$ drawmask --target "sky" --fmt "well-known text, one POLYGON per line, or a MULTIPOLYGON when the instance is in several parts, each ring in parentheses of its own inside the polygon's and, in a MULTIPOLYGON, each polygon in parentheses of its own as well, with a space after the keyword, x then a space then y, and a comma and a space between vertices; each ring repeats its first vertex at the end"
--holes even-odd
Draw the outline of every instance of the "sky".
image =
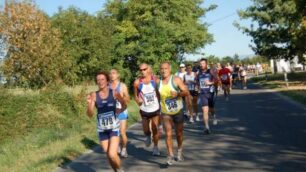
MULTIPOLYGON (((239 21, 239 18, 237 14, 237 10, 246 8, 251 5, 251 0, 204 0, 203 6, 207 8, 210 4, 214 4, 218 5, 217 9, 207 13, 205 17, 201 18, 202 21, 211 24, 208 28, 208 31, 213 34, 214 38, 214 43, 208 45, 203 49, 199 50, 200 53, 204 53, 206 57, 206 55, 215 55, 219 57, 232 56, 237 53, 241 57, 243 57, 254 54, 249 45, 251 42, 251 38, 245 35, 234 26, 232 22, 237 21, 246 25, 250 25, 250 21, 239 21)), ((86 11, 93 14, 102 9, 104 4, 105 4, 106 0, 34 0, 40 9, 44 11, 50 16, 57 12, 60 5, 64 10, 70 6, 74 6, 86 11)), ((195 59, 199 58, 199 55, 187 55, 187 59, 195 59)), ((4 5, 4 0, 0 0, 0 5, 4 5)))

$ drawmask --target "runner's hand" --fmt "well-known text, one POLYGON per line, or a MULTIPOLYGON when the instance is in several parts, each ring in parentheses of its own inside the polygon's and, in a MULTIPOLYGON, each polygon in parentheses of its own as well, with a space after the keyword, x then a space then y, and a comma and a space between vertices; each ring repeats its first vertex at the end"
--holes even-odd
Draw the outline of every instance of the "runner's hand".
POLYGON ((120 93, 116 91, 114 93, 114 98, 117 99, 120 97, 120 93))
POLYGON ((178 92, 176 91, 171 91, 171 94, 172 98, 176 98, 178 96, 178 92))
POLYGON ((87 94, 87 103, 90 104, 94 103, 94 101, 93 97, 89 94, 88 96, 87 94))

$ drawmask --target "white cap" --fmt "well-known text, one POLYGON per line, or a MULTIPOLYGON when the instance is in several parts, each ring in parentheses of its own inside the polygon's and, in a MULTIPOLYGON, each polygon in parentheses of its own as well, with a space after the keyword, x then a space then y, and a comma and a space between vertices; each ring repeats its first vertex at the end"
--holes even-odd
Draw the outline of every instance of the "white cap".
POLYGON ((185 67, 185 64, 180 64, 180 67, 185 67))

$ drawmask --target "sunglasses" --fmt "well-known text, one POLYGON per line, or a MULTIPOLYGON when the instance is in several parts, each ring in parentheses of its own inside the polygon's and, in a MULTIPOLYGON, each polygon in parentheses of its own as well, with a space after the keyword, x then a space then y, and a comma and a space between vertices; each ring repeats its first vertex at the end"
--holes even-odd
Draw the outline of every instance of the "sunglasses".
POLYGON ((145 71, 149 68, 145 68, 143 69, 139 69, 139 71, 145 71))

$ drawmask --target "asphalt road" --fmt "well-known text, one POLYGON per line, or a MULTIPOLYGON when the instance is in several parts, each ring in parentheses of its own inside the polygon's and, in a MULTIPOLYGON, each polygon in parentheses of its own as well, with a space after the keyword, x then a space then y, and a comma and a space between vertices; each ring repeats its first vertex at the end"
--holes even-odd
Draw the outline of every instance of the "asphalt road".
MULTIPOLYGON (((160 140, 159 145, 162 155, 158 157, 152 156, 152 147, 146 148, 144 144, 145 137, 143 135, 141 126, 137 124, 131 127, 128 132, 129 140, 128 149, 129 157, 123 160, 123 166, 126 172, 175 172, 242 171, 295 171, 306 171, 306 108, 287 99, 285 99, 277 94, 251 86, 246 90, 234 89, 228 102, 221 96, 217 97, 216 110, 220 123, 216 126, 211 125, 212 131, 212 135, 203 135, 203 122, 199 122, 194 124, 186 124, 184 131, 184 148, 185 162, 177 162, 172 166, 168 167, 166 164, 166 149, 164 135, 160 140)), ((71 163, 65 166, 57 168, 54 172, 68 172, 72 171, 81 172, 91 172, 96 171, 111 172, 105 154, 101 151, 100 147, 95 147, 92 152, 83 155, 71 163)), ((176 141, 174 146, 176 149, 176 141)))

